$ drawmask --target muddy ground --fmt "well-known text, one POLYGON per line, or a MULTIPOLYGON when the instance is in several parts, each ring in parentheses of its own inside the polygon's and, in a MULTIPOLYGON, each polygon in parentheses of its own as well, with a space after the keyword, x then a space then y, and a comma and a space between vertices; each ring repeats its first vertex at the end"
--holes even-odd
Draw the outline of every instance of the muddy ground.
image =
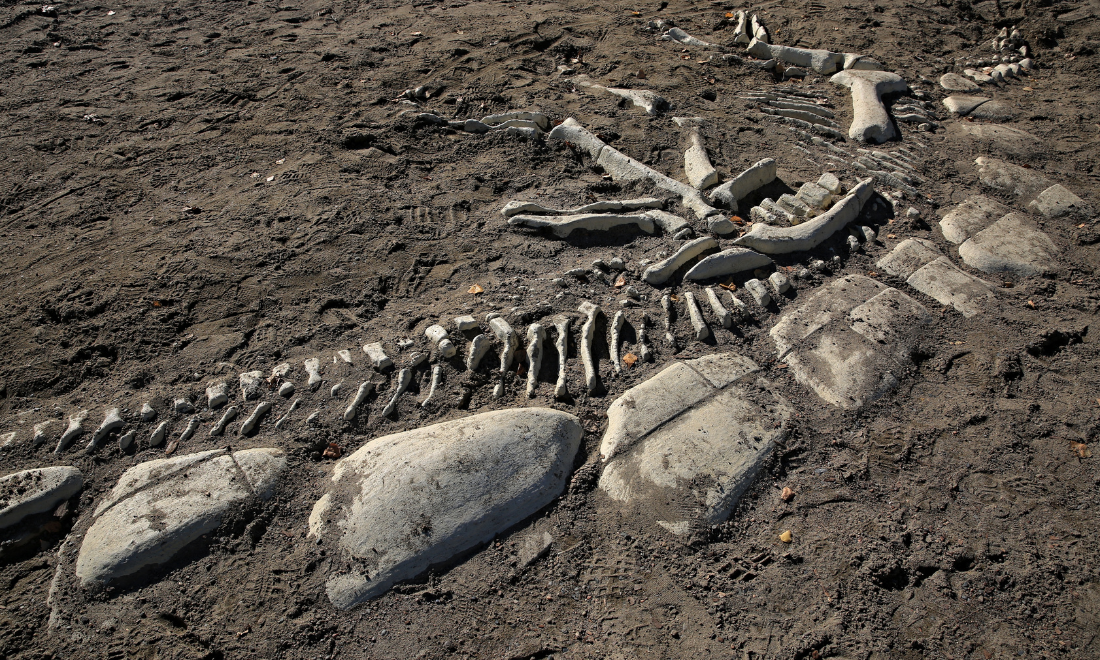
POLYGON ((973 158, 988 155, 1024 164, 1098 204, 1100 5, 1073 2, 770 2, 749 6, 718 2, 648 2, 184 3, 0 4, 0 305, 0 433, 18 432, 0 456, 4 473, 48 465, 76 465, 86 475, 83 493, 44 523, 35 542, 6 551, 0 567, 0 658, 909 658, 1099 657, 1098 458, 1088 456, 1100 425, 1096 334, 1098 235, 1089 216, 1044 223, 1063 255, 1057 275, 1001 284, 997 310, 969 319, 908 288, 938 319, 898 389, 859 412, 837 411, 793 380, 776 360, 767 332, 782 311, 838 274, 877 274, 874 263, 906 236, 927 238, 958 259, 936 223, 945 208, 981 191, 973 158), (707 149, 724 178, 767 156, 779 161, 781 183, 794 189, 829 169, 850 185, 862 174, 795 145, 794 134, 739 96, 780 85, 816 92, 849 124, 848 92, 817 76, 785 83, 752 63, 708 59, 646 28, 660 18, 738 53, 727 11, 758 12, 778 43, 872 55, 934 101, 941 127, 931 134, 902 123, 897 142, 923 158, 917 221, 885 212, 868 218, 880 241, 849 257, 841 234, 814 251, 776 260, 783 269, 838 255, 841 262, 737 329, 694 343, 685 313, 676 323, 679 351, 654 341, 655 360, 617 374, 601 361, 602 394, 583 396, 580 359, 570 355, 570 401, 552 399, 555 359, 546 359, 538 396, 528 401, 515 374, 504 399, 492 400, 488 367, 469 377, 458 360, 446 364, 444 401, 421 409, 429 369, 422 367, 394 416, 382 417, 392 372, 373 375, 381 389, 354 424, 339 418, 348 392, 332 398, 330 385, 370 377, 361 344, 410 338, 425 349, 424 327, 463 314, 503 313, 517 329, 590 301, 621 309, 612 278, 552 280, 597 258, 622 257, 644 300, 627 318, 661 320, 660 296, 693 289, 678 280, 657 289, 640 282, 640 262, 675 248, 672 237, 625 230, 560 238, 507 226, 498 211, 512 198, 567 205, 653 193, 610 181, 563 143, 497 134, 475 135, 414 120, 417 111, 463 120, 510 109, 540 110, 556 121, 573 116, 622 151, 682 181, 683 134, 670 115, 708 117, 707 149), (581 416, 587 431, 573 478, 560 500, 497 540, 351 611, 336 611, 325 597, 326 550, 306 538, 306 520, 333 462, 320 453, 332 441, 348 452, 374 437, 486 410, 529 405, 551 406, 581 416), (69 414, 86 407, 93 427, 110 403, 132 416, 149 400, 178 431, 186 418, 167 411, 174 397, 200 402, 207 382, 284 362, 293 363, 304 405, 284 431, 272 428, 289 404, 282 400, 256 437, 219 439, 201 432, 177 451, 274 446, 288 450, 291 466, 273 501, 241 514, 172 562, 101 593, 87 593, 67 581, 50 606, 46 598, 66 535, 131 465, 165 455, 139 423, 136 447, 51 453, 69 414), (599 443, 609 402, 674 359, 735 349, 757 360, 799 411, 790 435, 726 524, 675 538, 639 512, 624 511, 597 489, 599 443), (992 94, 1019 111, 1011 125, 1036 139, 971 138, 942 108, 937 80, 960 60, 991 57, 990 38, 1017 24, 1034 51, 1038 69, 992 94), (671 100, 673 111, 658 117, 578 89, 555 73, 562 64, 607 84, 654 90, 671 100), (517 557, 529 534, 552 534, 551 552, 525 568, 517 557), (326 385, 310 394, 299 366, 306 357, 323 357, 326 385), (57 418, 44 446, 29 443, 31 425, 57 418), (431 93, 413 106, 400 95, 420 85, 431 93), (352 366, 330 364, 338 349, 352 349, 352 366), (320 429, 303 423, 319 409, 320 429))

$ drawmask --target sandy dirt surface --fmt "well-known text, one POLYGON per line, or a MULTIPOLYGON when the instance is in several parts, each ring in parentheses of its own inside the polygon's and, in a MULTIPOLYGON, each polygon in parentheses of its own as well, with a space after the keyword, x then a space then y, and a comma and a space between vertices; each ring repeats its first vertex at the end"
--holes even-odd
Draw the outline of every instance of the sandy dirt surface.
MULTIPOLYGON (((76 465, 85 476, 82 494, 36 521, 29 542, 6 536, 0 563, 0 658, 851 658, 1094 658, 1100 655, 1100 554, 1096 524, 1100 472, 1091 451, 1100 422, 1096 334, 1100 229, 1087 212, 1039 222, 1059 250, 1057 271, 1021 279, 975 273, 997 284, 997 306, 968 319, 879 270, 875 263, 906 237, 926 238, 959 263, 937 222, 947 209, 979 193, 1026 212, 1022 199, 981 186, 974 160, 985 155, 1025 166, 1098 204, 1100 4, 1076 2, 925 0, 861 3, 584 2, 156 3, 0 4, 0 435, 17 434, 0 452, 4 473, 52 465, 76 465), (813 251, 778 256, 775 267, 794 274, 818 258, 830 265, 767 308, 751 306, 753 320, 697 343, 682 307, 673 328, 678 347, 664 344, 660 297, 702 289, 678 277, 656 288, 641 280, 643 265, 678 247, 671 236, 628 229, 557 236, 508 225, 499 210, 512 199, 562 206, 658 194, 703 235, 707 227, 659 189, 615 182, 564 142, 494 132, 475 134, 422 120, 420 112, 460 121, 509 110, 543 111, 555 123, 572 116, 615 148, 682 182, 687 134, 671 116, 703 117, 706 148, 723 180, 765 157, 777 159, 780 179, 741 208, 833 172, 849 187, 867 174, 759 111, 748 92, 780 89, 811 93, 845 131, 853 115, 847 90, 816 74, 786 82, 733 45, 733 11, 759 14, 778 44, 865 54, 901 75, 912 88, 890 104, 924 99, 938 127, 930 133, 905 122, 883 150, 907 149, 919 159, 920 193, 860 217, 879 238, 849 255, 843 230, 813 251), (583 445, 563 496, 526 522, 359 607, 340 612, 324 595, 331 551, 307 537, 306 520, 334 463, 321 453, 333 442, 346 453, 377 437, 482 411, 533 405, 569 411, 585 424, 583 445), (610 402, 674 360, 733 350, 755 359, 797 410, 788 435, 726 523, 676 537, 598 490, 600 442, 610 402), (218 529, 166 563, 104 590, 83 591, 68 573, 83 522, 127 468, 165 455, 147 439, 163 419, 177 438, 191 415, 171 411, 178 397, 195 404, 203 427, 175 452, 276 446, 288 452, 288 469, 272 500, 235 509, 218 529), (442 397, 423 408, 431 368, 420 364, 394 415, 382 415, 396 373, 372 370, 361 346, 379 341, 396 360, 430 347, 423 329, 464 314, 501 313, 518 329, 565 312, 579 331, 581 301, 623 310, 615 275, 563 275, 618 256, 626 262, 625 282, 642 296, 627 319, 651 318, 655 360, 615 373, 599 338, 601 392, 584 395, 581 361, 570 348, 568 401, 553 399, 557 354, 545 359, 536 398, 525 397, 523 371, 509 373, 505 397, 493 400, 491 365, 467 374, 460 356, 444 364, 442 397), (870 275, 922 302, 936 319, 896 389, 860 410, 835 409, 793 378, 767 336, 777 319, 820 286, 844 274, 870 275), (1030 76, 982 90, 1016 112, 1003 126, 1026 133, 983 133, 946 111, 939 76, 995 54, 989 43, 1003 27, 1018 26, 1037 63, 1030 76), (292 400, 270 394, 275 408, 254 437, 209 437, 205 386, 290 361, 302 406, 276 431, 292 400), (108 407, 120 407, 138 441, 121 451, 114 433, 97 451, 84 452, 87 436, 59 456, 52 451, 70 415, 85 408, 93 430, 108 407), (581 73, 604 85, 656 91, 673 106, 658 116, 573 85, 581 73), (735 59, 659 39, 658 19, 725 48, 735 59), (357 381, 379 383, 355 422, 340 416, 357 381), (550 550, 526 566, 520 556, 528 537, 552 535, 550 550), (321 357, 325 384, 310 392, 300 364, 321 357), (32 446, 32 426, 51 419, 46 443, 32 446), (159 411, 156 424, 135 421, 146 401, 159 411), (341 349, 351 350, 352 364, 333 364, 341 349)), ((829 139, 854 155, 863 144, 829 139)), ((748 272, 725 282, 740 291, 748 272)))

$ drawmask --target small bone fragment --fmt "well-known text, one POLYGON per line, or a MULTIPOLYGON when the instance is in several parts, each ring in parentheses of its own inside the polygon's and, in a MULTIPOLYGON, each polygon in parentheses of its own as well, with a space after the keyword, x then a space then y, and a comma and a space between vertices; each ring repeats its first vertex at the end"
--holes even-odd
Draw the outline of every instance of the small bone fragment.
POLYGON ((763 283, 759 280, 754 278, 749 280, 745 283, 744 287, 753 297, 761 307, 765 307, 771 303, 771 297, 763 283))
POLYGON ((153 432, 150 437, 149 444, 152 447, 160 446, 164 441, 168 428, 168 422, 162 422, 153 432))
POLYGON ((281 397, 288 398, 293 395, 295 391, 295 387, 292 382, 286 381, 288 382, 283 382, 279 388, 278 393, 281 397))
POLYGON ((537 386, 537 377, 541 366, 544 350, 543 350, 546 333, 544 329, 541 325, 536 323, 529 326, 527 333, 527 340, 528 344, 527 351, 528 362, 527 397, 534 397, 535 390, 537 386))
POLYGON ((705 290, 707 298, 712 310, 721 323, 724 328, 728 329, 732 327, 733 319, 732 315, 724 306, 721 302, 714 288, 708 286, 705 290))
POLYGON ((621 372, 621 360, 620 355, 622 336, 622 330, 625 323, 625 313, 621 310, 616 313, 611 326, 611 339, 609 347, 611 360, 616 373, 621 372))
POLYGON ((685 172, 690 184, 697 189, 701 190, 714 185, 718 182, 718 172, 711 163, 707 155, 700 132, 696 128, 690 135, 691 144, 684 154, 685 172))
POLYGON ((119 448, 124 451, 132 445, 136 435, 134 431, 130 431, 119 436, 119 448))
POLYGON ((174 411, 180 414, 187 414, 194 411, 194 407, 188 399, 184 398, 178 398, 174 400, 173 407, 174 411))
POLYGON ((578 229, 585 229, 591 231, 604 231, 624 225, 633 224, 649 235, 654 232, 654 223, 651 217, 646 213, 624 215, 598 214, 585 214, 552 216, 515 215, 508 220, 508 225, 521 225, 537 228, 549 228, 558 237, 565 238, 578 229))
POLYGON ((411 382, 412 378, 412 373, 410 369, 406 368, 400 371, 394 391, 390 401, 382 412, 383 416, 388 416, 394 412, 396 408, 398 398, 407 388, 411 382))
POLYGON ((550 123, 549 118, 545 114, 537 112, 521 111, 512 111, 491 115, 484 117, 481 122, 489 126, 500 126, 514 120, 529 121, 534 123, 540 130, 547 131, 550 127, 550 123))
POLYGON ((659 226, 666 235, 674 235, 685 228, 690 230, 691 226, 687 221, 680 217, 662 210, 656 209, 645 212, 645 215, 651 218, 656 225, 659 226))
POLYGON ((229 406, 224 412, 222 416, 210 431, 209 436, 218 436, 222 435, 228 424, 236 418, 239 410, 234 406, 229 406))
POLYGON ((462 316, 454 318, 454 323, 457 331, 462 332, 479 329, 478 323, 474 317, 469 315, 462 316))
POLYGON ((775 159, 767 158, 758 162, 734 178, 720 185, 708 194, 711 200, 722 204, 736 212, 738 202, 755 190, 773 181, 776 177, 777 165, 775 159))
POLYGON ((95 449, 104 438, 112 431, 123 426, 123 421, 121 417, 119 408, 113 408, 108 410, 103 421, 93 434, 92 438, 86 448, 89 451, 95 449))
POLYGON ((596 213, 617 211, 631 211, 660 208, 664 203, 656 198, 640 198, 618 201, 612 200, 595 202, 571 209, 554 209, 530 201, 511 201, 507 203, 500 213, 506 217, 510 217, 520 214, 551 215, 574 215, 588 213, 596 213))
POLYGON ((428 395, 421 404, 421 408, 426 408, 433 399, 441 381, 442 373, 442 366, 437 364, 433 366, 430 388, 428 395))
POLYGON ((587 316, 581 332, 580 343, 582 362, 584 366, 586 387, 589 395, 595 394, 597 389, 597 367, 593 350, 596 321, 598 316, 602 311, 600 307, 586 300, 579 306, 579 311, 587 316))
POLYGON ((284 427, 290 416, 300 405, 301 399, 299 398, 294 401, 287 411, 275 424, 275 431, 281 430, 284 427))
POLYGON ((271 376, 272 381, 283 378, 289 373, 291 366, 289 362, 285 362, 277 365, 272 369, 271 376))
POLYGON ((330 389, 330 396, 335 397, 339 395, 343 388, 343 382, 340 382, 333 385, 330 389))
POLYGON ((663 284, 681 267, 693 258, 706 251, 718 247, 718 242, 712 237, 703 237, 688 242, 683 245, 671 256, 647 268, 643 274, 643 279, 652 285, 663 284))
POLYGON ((766 44, 770 42, 770 36, 766 28, 754 13, 751 18, 751 34, 752 38, 766 44))
POLYGON ((215 410, 228 403, 228 385, 224 382, 220 382, 212 385, 206 388, 206 393, 208 400, 208 406, 211 410, 215 410))
POLYGON ((271 410, 271 402, 264 401, 257 405, 252 414, 243 422, 239 431, 239 435, 248 435, 256 428, 262 419, 271 410))
POLYGON ((725 236, 734 232, 737 228, 733 222, 727 218, 716 215, 707 217, 707 227, 710 232, 725 236))
POLYGON ((558 377, 555 387, 554 396, 558 399, 563 399, 567 397, 568 393, 566 381, 566 365, 568 353, 568 341, 570 326, 569 318, 563 315, 558 315, 554 320, 557 336, 555 342, 555 346, 559 357, 558 377))
POLYGON ((44 443, 47 437, 46 430, 57 420, 48 420, 35 424, 33 428, 34 434, 32 438, 32 447, 37 447, 44 443))
POLYGON ((142 407, 141 414, 141 418, 143 422, 148 422, 153 421, 156 417, 156 411, 151 406, 148 402, 144 402, 142 407))
POLYGON ((376 369, 380 370, 388 368, 393 365, 393 361, 384 351, 381 342, 375 342, 363 346, 363 350, 367 355, 371 362, 372 366, 376 369))
POLYGON ((409 355, 405 365, 409 368, 415 368, 419 366, 424 362, 429 359, 429 355, 424 352, 417 351, 409 355))
POLYGON ((719 48, 715 45, 692 36, 680 28, 672 27, 661 38, 661 40, 674 41, 681 44, 694 47, 713 48, 719 48))
POLYGON ((791 287, 789 280, 783 273, 776 271, 769 276, 769 280, 777 294, 782 294, 787 292, 791 287))
POLYGON ((849 194, 828 211, 795 227, 776 227, 759 223, 753 225, 747 233, 736 240, 735 244, 743 245, 766 254, 777 254, 811 250, 837 231, 858 217, 863 205, 874 191, 869 180, 865 180, 853 188, 849 194))
POLYGON ((695 334, 697 340, 702 341, 706 339, 710 336, 710 332, 703 318, 701 311, 698 306, 694 293, 689 291, 684 293, 685 302, 695 334))
POLYGON ((189 421, 187 426, 181 434, 178 442, 184 442, 192 438, 196 430, 198 429, 200 422, 198 417, 192 417, 189 421))
POLYGON ((350 350, 346 349, 341 349, 337 351, 334 357, 334 364, 341 362, 348 364, 352 364, 352 360, 350 350))
POLYGON ((317 358, 309 358, 304 361, 304 366, 308 376, 307 384, 311 391, 315 391, 320 386, 322 379, 319 372, 320 368, 320 360, 317 358))
POLYGON ((785 193, 779 197, 776 203, 779 207, 784 209, 789 213, 799 218, 804 218, 810 215, 811 209, 806 203, 797 197, 785 193))
POLYGON ((54 453, 59 453, 65 450, 77 437, 83 433, 83 422, 87 416, 89 410, 82 410, 69 416, 69 425, 60 438, 54 453))
POLYGON ((374 390, 374 383, 370 381, 364 381, 359 387, 355 395, 345 410, 343 417, 345 421, 351 421, 355 419, 357 415, 357 409, 365 400, 368 395, 374 390))
POLYGON ((484 123, 474 119, 468 119, 463 122, 463 130, 467 132, 478 134, 486 133, 492 128, 484 123))
POLYGON ((478 367, 482 359, 489 350, 491 346, 491 342, 488 336, 484 334, 478 334, 469 344, 467 360, 466 364, 468 371, 475 371, 478 367))
POLYGON ((320 414, 320 411, 315 411, 307 417, 306 422, 307 426, 314 426, 320 414))
POLYGON ((895 137, 894 129, 881 98, 885 94, 905 91, 908 86, 900 76, 892 73, 880 71, 858 71, 846 70, 832 76, 830 80, 835 84, 848 87, 851 93, 854 119, 848 133, 849 137, 866 142, 880 143, 895 137))
POLYGON ((727 291, 725 294, 725 298, 726 302, 732 310, 731 312, 736 319, 749 319, 748 307, 736 296, 731 292, 727 291))
POLYGON ((769 266, 773 262, 769 257, 749 249, 734 247, 706 257, 693 266, 683 277, 687 280, 704 280, 769 266))

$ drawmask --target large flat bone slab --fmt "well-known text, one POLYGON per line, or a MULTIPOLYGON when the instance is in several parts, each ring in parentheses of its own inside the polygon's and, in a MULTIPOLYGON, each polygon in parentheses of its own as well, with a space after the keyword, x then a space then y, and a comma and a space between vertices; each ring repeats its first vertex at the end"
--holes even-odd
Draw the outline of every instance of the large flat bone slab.
POLYGON ((702 280, 730 275, 740 272, 761 268, 772 264, 772 259, 762 254, 746 248, 730 248, 702 259, 685 274, 684 279, 689 280, 702 280))
POLYGON ((75 467, 60 466, 34 469, 13 473, 0 478, 0 530, 12 526, 29 516, 49 511, 81 490, 83 483, 82 473, 75 467))
POLYGON ((899 378, 913 368, 911 356, 933 319, 922 305, 899 291, 862 275, 849 275, 837 279, 813 293, 802 305, 784 314, 770 332, 779 361, 787 363, 796 379, 830 404, 847 409, 857 409, 897 386, 899 378))
POLYGON ((568 141, 584 150, 616 181, 639 181, 648 179, 657 187, 679 196, 683 205, 693 211, 700 220, 720 212, 706 203, 699 191, 688 185, 670 178, 627 156, 607 145, 581 126, 574 118, 567 118, 563 123, 552 130, 548 136, 552 139, 568 141))
POLYGON ((412 578, 436 564, 485 542, 536 513, 556 498, 565 487, 584 431, 577 417, 541 407, 489 412, 371 440, 357 451, 336 463, 326 493, 317 501, 309 518, 310 535, 321 539, 332 555, 333 566, 326 583, 328 597, 335 607, 345 609, 382 594, 396 582, 412 578))
POLYGON ((572 215, 592 213, 628 211, 633 211, 645 209, 660 209, 663 205, 663 201, 656 198, 639 198, 624 200, 607 200, 594 202, 570 209, 557 209, 548 207, 529 201, 511 201, 507 203, 500 213, 506 217, 510 217, 520 214, 550 215, 572 215))
POLYGON ((1009 274, 1018 277, 1031 277, 1053 272, 1058 268, 1057 256, 1058 251, 1053 241, 1023 213, 1010 213, 964 242, 959 249, 959 255, 965 263, 976 269, 992 274, 1009 274))
POLYGON ((509 218, 508 225, 521 225, 537 228, 548 228, 557 236, 561 238, 567 237, 574 231, 580 229, 591 231, 605 231, 624 225, 636 225, 646 233, 654 233, 654 221, 647 213, 623 215, 598 213, 581 213, 583 214, 550 216, 532 215, 516 215, 509 218))
POLYGON ((830 210, 803 223, 792 227, 779 227, 758 223, 754 224, 749 231, 734 242, 765 254, 779 254, 811 250, 835 233, 857 218, 863 206, 873 193, 873 189, 868 179, 855 186, 847 196, 835 204, 830 210))
POLYGON ((653 285, 663 284, 680 268, 692 259, 704 252, 718 247, 718 242, 712 237, 703 237, 688 242, 681 246, 677 251, 667 258, 648 267, 643 274, 643 279, 653 285))
POLYGON ((769 157, 759 161, 732 179, 720 185, 710 193, 709 198, 724 205, 732 210, 736 211, 740 200, 747 196, 755 190, 773 181, 777 174, 777 162, 769 157))
POLYGON ((913 238, 901 242, 887 255, 877 262, 877 266, 886 272, 906 280, 909 285, 945 305, 951 305, 967 318, 979 313, 990 303, 994 301, 993 285, 970 275, 961 270, 951 262, 928 240, 913 238))
POLYGON ((980 195, 975 195, 948 211, 939 223, 945 239, 956 244, 961 243, 1008 212, 1008 208, 993 199, 980 195))
POLYGON ((731 352, 674 364, 617 399, 608 410, 608 426, 600 450, 606 464, 598 486, 615 501, 637 508, 638 512, 674 534, 682 535, 723 522, 760 470, 777 441, 785 436, 785 423, 792 411, 786 401, 772 392, 768 383, 754 376, 760 368, 752 361, 731 352))
POLYGON ((762 60, 776 59, 786 63, 809 68, 820 74, 829 75, 836 73, 842 67, 844 60, 844 54, 820 49, 808 49, 768 44, 758 40, 753 40, 746 49, 748 53, 762 60))
POLYGON ((1053 182, 1034 170, 1022 167, 1000 160, 983 156, 975 159, 975 163, 978 167, 979 182, 993 189, 1023 197, 1031 196, 1051 186, 1053 182))
POLYGON ((852 100, 854 118, 848 133, 850 138, 866 142, 879 143, 894 138, 895 131, 882 100, 883 95, 905 91, 908 85, 900 76, 887 72, 846 70, 832 76, 830 80, 835 84, 844 86, 849 88, 852 100))
POLYGON ((1086 202, 1063 186, 1059 184, 1055 184, 1041 193, 1029 204, 1029 208, 1040 213, 1047 218, 1057 218, 1078 211, 1086 213, 1091 213, 1091 208, 1086 202))
POLYGON ((84 586, 102 583, 134 573, 147 566, 166 562, 187 545, 218 528, 225 513, 232 508, 241 511, 243 503, 252 498, 269 499, 286 462, 283 450, 262 448, 230 453, 223 449, 141 463, 123 473, 117 484, 95 510, 92 524, 85 535, 77 558, 75 573, 84 586))

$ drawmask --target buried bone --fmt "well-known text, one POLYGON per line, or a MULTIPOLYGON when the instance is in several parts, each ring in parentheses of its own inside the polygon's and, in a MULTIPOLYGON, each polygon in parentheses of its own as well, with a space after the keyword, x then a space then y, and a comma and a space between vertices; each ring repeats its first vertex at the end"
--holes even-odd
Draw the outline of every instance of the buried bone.
POLYGON ((834 75, 829 79, 835 84, 848 87, 851 95, 854 119, 848 133, 850 138, 866 142, 881 143, 894 137, 895 133, 894 129, 882 100, 883 95, 905 91, 908 86, 900 76, 892 73, 880 71, 859 71, 847 70, 834 75))
POLYGON ((625 313, 621 310, 616 313, 611 326, 611 341, 609 347, 611 361, 616 372, 617 373, 621 372, 621 360, 620 355, 623 327, 625 323, 625 313))
POLYGON ((644 314, 641 321, 638 326, 637 331, 637 336, 639 357, 645 362, 653 362, 653 354, 649 345, 648 334, 648 319, 644 314))
POLYGON ((192 417, 178 439, 178 442, 182 443, 192 438, 199 427, 200 422, 198 417, 192 417))
POLYGON ((320 373, 320 360, 317 358, 309 358, 304 361, 304 366, 308 376, 307 384, 311 391, 315 391, 320 385, 322 381, 320 373))
POLYGON ((694 293, 689 291, 684 293, 685 302, 693 328, 696 340, 702 341, 706 339, 710 336, 710 332, 703 318, 701 311, 698 306, 694 293))
POLYGON ((265 402, 259 403, 253 412, 242 424, 239 431, 239 435, 248 435, 256 428, 263 418, 270 410, 272 406, 270 402, 265 402))
POLYGON ((488 352, 491 347, 491 340, 486 334, 477 334, 469 344, 466 365, 468 371, 476 371, 482 359, 488 352))
POLYGON ((496 337, 501 343, 499 378, 498 382, 494 389, 493 398, 501 398, 504 393, 504 380, 513 360, 515 351, 519 346, 519 338, 507 322, 502 317, 495 317, 489 321, 490 328, 496 337))
POLYGON ((694 187, 701 190, 712 186, 718 182, 718 172, 711 163, 707 155, 700 132, 697 128, 692 130, 690 137, 691 144, 684 154, 684 169, 689 182, 694 187))
POLYGON ((770 44, 765 41, 756 39, 748 47, 747 52, 761 60, 776 59, 785 63, 810 68, 818 73, 826 75, 834 74, 843 66, 844 54, 818 49, 808 49, 770 44))
POLYGON ((88 414, 88 410, 82 410, 69 416, 69 425, 60 438, 54 453, 59 453, 63 451, 78 437, 83 433, 83 427, 82 425, 88 414))
POLYGON ((730 248, 721 252, 705 257, 696 264, 685 274, 684 279, 689 280, 702 280, 724 276, 768 266, 772 264, 772 259, 758 252, 745 248, 730 248))
POLYGON ((663 202, 656 198, 640 198, 619 201, 611 200, 595 202, 571 209, 558 209, 547 207, 530 201, 511 201, 507 203, 500 213, 506 217, 510 217, 520 214, 549 215, 574 215, 590 213, 598 213, 655 209, 661 208, 663 202))
POLYGON ((396 409, 397 402, 399 397, 408 387, 411 383, 412 379, 412 372, 410 368, 405 368, 400 371, 398 376, 396 385, 391 399, 383 411, 383 416, 388 416, 393 413, 396 409))
POLYGON ((703 237, 684 244, 671 256, 647 268, 643 274, 643 279, 651 285, 663 284, 681 267, 689 261, 704 252, 718 247, 718 242, 712 237, 703 237))
POLYGON ((231 406, 225 410, 222 416, 216 424, 211 429, 209 435, 212 436, 217 436, 222 435, 229 423, 235 419, 238 413, 238 409, 234 406, 231 406))
POLYGON ((150 447, 155 447, 159 446, 164 442, 168 428, 168 422, 162 422, 151 434, 149 442, 150 447))
POLYGON ((566 366, 568 351, 568 342, 570 327, 570 319, 562 314, 554 318, 555 327, 557 335, 555 343, 555 347, 558 353, 559 364, 558 367, 558 377, 555 386, 554 396, 558 399, 564 399, 568 397, 568 392, 566 380, 566 366))
POLYGON ((583 214, 552 216, 516 215, 508 219, 508 225, 522 225, 535 228, 548 228, 557 236, 561 238, 568 237, 574 230, 583 229, 590 231, 605 231, 619 226, 631 224, 638 226, 641 230, 648 234, 652 234, 654 230, 654 220, 646 213, 623 215, 600 213, 588 213, 583 214))
POLYGON ((441 356, 446 359, 453 358, 457 351, 450 339, 446 330, 443 326, 437 324, 428 327, 425 331, 425 335, 437 348, 441 356))
POLYGON ((721 302, 714 288, 706 286, 705 291, 707 298, 712 310, 721 323, 724 328, 728 329, 732 327, 733 321, 732 315, 724 306, 721 302))
POLYGON ((529 326, 527 333, 527 341, 528 373, 526 393, 529 398, 534 396, 537 385, 537 377, 542 363, 546 333, 542 325, 536 323, 529 326))
POLYGON ((591 302, 585 301, 579 306, 579 311, 587 316, 581 331, 580 344, 582 362, 584 366, 585 374, 586 390, 589 395, 595 394, 597 390, 597 367, 593 349, 595 334, 595 328, 598 316, 602 311, 600 307, 591 302))
POLYGON ((101 424, 93 434, 93 436, 86 448, 89 451, 95 449, 106 436, 112 431, 122 426, 123 422, 118 408, 112 408, 106 413, 105 418, 101 424))
POLYGON ((837 231, 847 225, 858 216, 863 206, 874 191, 868 179, 855 186, 847 196, 838 202, 829 210, 801 224, 791 227, 776 227, 759 223, 754 224, 749 231, 734 242, 766 254, 778 254, 811 250, 837 231))
POLYGON ((426 408, 433 399, 441 382, 442 374, 442 366, 437 364, 433 366, 430 386, 428 395, 421 404, 421 408, 426 408))
POLYGON ((756 163, 739 175, 715 188, 708 196, 711 200, 722 204, 733 211, 737 210, 738 202, 755 190, 773 181, 776 177, 777 165, 775 159, 767 158, 756 163))
POLYGON ((291 415, 300 405, 301 399, 295 399, 295 400, 284 415, 280 419, 275 422, 275 431, 281 430, 285 426, 291 415))
POLYGON ((384 352, 381 342, 379 342, 363 345, 363 350, 367 355, 373 367, 379 370, 385 369, 393 365, 393 360, 384 352))
POLYGON ((347 407, 343 415, 344 421, 351 421, 355 419, 357 415, 357 410, 374 388, 374 383, 370 381, 364 381, 359 387, 354 397, 347 407))
POLYGON ((211 410, 215 410, 228 403, 228 384, 224 382, 220 382, 207 387, 206 392, 208 400, 208 406, 211 410))
POLYGON ((47 429, 57 420, 48 420, 35 424, 33 427, 32 447, 37 447, 45 442, 47 435, 47 429))

